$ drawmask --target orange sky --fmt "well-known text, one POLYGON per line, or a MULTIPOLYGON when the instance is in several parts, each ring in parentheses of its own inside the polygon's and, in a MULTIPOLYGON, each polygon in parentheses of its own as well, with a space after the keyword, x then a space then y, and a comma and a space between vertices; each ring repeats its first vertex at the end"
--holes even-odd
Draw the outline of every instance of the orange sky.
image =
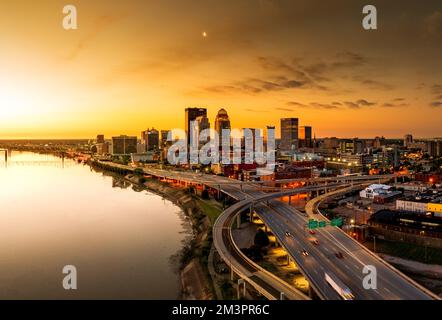
POLYGON ((98 132, 109 136, 119 134, 139 135, 140 131, 152 126, 161 129, 183 128, 184 108, 191 106, 207 106, 212 123, 219 108, 223 107, 228 111, 234 128, 276 126, 282 117, 299 117, 301 125, 312 125, 317 136, 373 137, 377 135, 400 137, 409 132, 419 137, 442 136, 442 72, 440 54, 442 47, 442 5, 440 1, 401 1, 401 5, 386 1, 374 1, 379 11, 379 30, 366 32, 361 26, 363 1, 350 0, 329 1, 259 0, 229 1, 200 0, 140 1, 71 1, 78 9, 79 30, 67 31, 62 28, 62 11, 65 1, 41 1, 3 0, 0 6, 0 138, 93 138, 98 132))

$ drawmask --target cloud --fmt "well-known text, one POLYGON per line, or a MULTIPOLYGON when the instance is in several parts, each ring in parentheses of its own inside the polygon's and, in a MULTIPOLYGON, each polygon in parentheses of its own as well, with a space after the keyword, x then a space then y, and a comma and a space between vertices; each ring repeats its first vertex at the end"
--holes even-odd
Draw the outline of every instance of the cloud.
POLYGON ((269 111, 267 110, 262 110, 249 108, 245 108, 247 109, 243 109, 248 112, 259 113, 257 112, 261 113, 265 113, 269 111))
POLYGON ((353 78, 354 80, 367 87, 370 89, 379 90, 390 90, 394 89, 394 86, 390 84, 377 80, 362 78, 356 76, 356 77, 353 78))
POLYGON ((409 106, 409 104, 405 103, 398 103, 400 104, 385 102, 387 103, 382 104, 382 107, 389 108, 402 107, 409 106))
POLYGON ((442 11, 435 11, 424 19, 424 25, 425 31, 427 36, 433 37, 442 37, 442 11))
POLYGON ((319 103, 314 102, 310 103, 310 106, 314 108, 323 109, 338 109, 339 107, 335 105, 329 104, 319 103))
POLYGON ((442 101, 434 101, 430 103, 430 106, 433 107, 442 107, 442 101))
POLYGON ((367 101, 369 100, 363 99, 359 99, 356 101, 347 101, 339 102, 335 101, 330 103, 323 103, 313 102, 306 104, 293 101, 286 102, 288 106, 294 106, 303 108, 324 109, 340 109, 344 106, 351 109, 359 109, 363 107, 369 107, 374 106, 378 103, 367 101))
POLYGON ((335 105, 331 104, 321 103, 316 102, 312 102, 308 104, 305 104, 293 101, 289 101, 288 103, 287 101, 287 105, 292 106, 303 108, 316 109, 339 109, 339 107, 335 105))
POLYGON ((361 99, 356 102, 359 106, 372 106, 376 104, 377 103, 371 102, 370 102, 364 99, 361 99))
POLYGON ((336 55, 337 60, 331 64, 332 67, 337 68, 350 68, 360 66, 367 64, 368 60, 368 59, 360 54, 353 52, 347 51, 343 51, 345 52, 341 52, 336 55))
POLYGON ((442 85, 440 84, 435 84, 433 85, 432 85, 430 89, 432 93, 437 95, 438 94, 442 94, 442 85))
POLYGON ((361 107, 357 104, 357 103, 349 101, 347 101, 343 103, 348 107, 353 109, 357 109, 361 107))
POLYGON ((67 60, 73 60, 77 58, 81 52, 85 49, 107 28, 111 25, 116 23, 124 18, 122 15, 118 16, 106 15, 97 17, 94 22, 92 27, 88 29, 88 33, 82 38, 78 41, 74 48, 70 51, 66 57, 67 60))
POLYGON ((287 105, 301 107, 308 107, 308 105, 293 101, 289 101, 288 103, 287 101, 287 105))
POLYGON ((338 70, 357 67, 367 63, 368 59, 362 55, 354 52, 344 51, 336 54, 328 63, 321 61, 317 61, 313 63, 306 62, 301 58, 284 59, 272 56, 257 56, 256 61, 263 73, 261 77, 241 80, 234 83, 204 87, 203 90, 215 93, 242 92, 252 94, 297 89, 309 89, 326 91, 330 88, 325 83, 331 82, 334 77, 333 73, 338 70))
POLYGON ((293 109, 281 107, 277 107, 276 110, 283 111, 291 112, 294 111, 293 109))
POLYGON ((434 84, 430 87, 430 91, 434 98, 434 101, 433 101, 428 104, 432 107, 441 107, 442 105, 442 85, 440 84, 434 84))

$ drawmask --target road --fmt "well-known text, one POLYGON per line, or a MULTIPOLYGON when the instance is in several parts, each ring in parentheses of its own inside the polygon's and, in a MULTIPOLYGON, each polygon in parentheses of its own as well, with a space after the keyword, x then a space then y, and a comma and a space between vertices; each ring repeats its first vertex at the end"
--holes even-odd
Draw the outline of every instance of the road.
MULTIPOLYGON (((224 212, 219 218, 214 227, 214 240, 216 248, 225 261, 231 264, 236 272, 252 281, 261 282, 262 288, 269 286, 273 289, 267 288, 275 299, 277 294, 275 290, 282 290, 281 283, 269 274, 260 275, 261 270, 252 262, 244 257, 232 240, 230 227, 235 216, 252 205, 254 210, 278 239, 281 244, 296 263, 318 295, 323 299, 335 300, 341 297, 325 282, 325 273, 331 274, 338 278, 349 288, 356 299, 367 300, 391 300, 395 299, 416 300, 424 300, 437 299, 437 297, 370 252, 361 245, 338 228, 329 226, 317 230, 313 236, 306 229, 307 220, 312 216, 321 219, 326 219, 315 212, 318 202, 311 202, 306 207, 306 214, 302 213, 289 205, 276 199, 284 195, 317 190, 321 186, 314 186, 268 193, 263 192, 258 185, 251 183, 245 183, 220 176, 198 174, 187 172, 168 171, 154 168, 147 168, 145 173, 168 179, 179 180, 197 184, 202 184, 219 190, 239 201, 224 212), (364 289, 363 280, 366 275, 362 271, 367 265, 376 267, 377 273, 377 289, 364 289), (300 253, 304 249, 310 254, 306 257, 300 253), (313 244, 314 239, 319 240, 319 244, 313 244), (342 253, 342 257, 337 257, 337 252, 342 253), (290 232, 291 236, 286 236, 286 232, 290 232)), ((345 178, 345 182, 362 183, 363 177, 345 178)), ((364 177, 371 180, 385 179, 385 176, 364 177)), ((338 186, 327 184, 327 189, 338 186)), ((327 179, 327 183, 332 182, 333 179, 327 179)), ((333 180, 339 181, 342 177, 333 180)))

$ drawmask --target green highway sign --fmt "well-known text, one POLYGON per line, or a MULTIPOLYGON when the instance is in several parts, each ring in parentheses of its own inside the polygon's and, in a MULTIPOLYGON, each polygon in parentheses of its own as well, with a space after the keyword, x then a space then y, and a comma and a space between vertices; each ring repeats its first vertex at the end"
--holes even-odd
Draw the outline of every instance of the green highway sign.
POLYGON ((318 227, 318 223, 319 224, 317 220, 311 219, 310 219, 308 223, 308 228, 312 230, 315 229, 319 228, 318 227))
POLYGON ((328 225, 332 226, 339 227, 343 225, 343 220, 340 216, 339 218, 335 218, 330 221, 330 223, 327 223, 327 222, 323 220, 319 221, 314 219, 310 219, 308 222, 308 226, 307 224, 308 229, 312 230, 320 228, 324 228, 328 225))

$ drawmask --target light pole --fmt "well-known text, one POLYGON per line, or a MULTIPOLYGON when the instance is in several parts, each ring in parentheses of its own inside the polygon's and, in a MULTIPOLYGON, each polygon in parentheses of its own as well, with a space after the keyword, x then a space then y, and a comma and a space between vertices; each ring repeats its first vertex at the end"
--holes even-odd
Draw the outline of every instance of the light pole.
POLYGON ((376 235, 373 235, 373 242, 374 240, 373 248, 373 252, 376 253, 376 235))

